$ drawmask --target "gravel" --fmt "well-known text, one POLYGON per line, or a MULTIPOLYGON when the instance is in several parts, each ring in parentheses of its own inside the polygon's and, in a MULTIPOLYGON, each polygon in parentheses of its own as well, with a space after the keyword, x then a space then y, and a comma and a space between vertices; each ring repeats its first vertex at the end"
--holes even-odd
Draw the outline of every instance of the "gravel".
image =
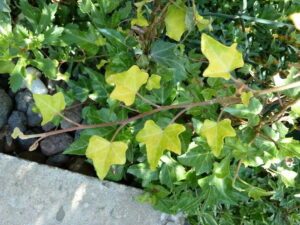
POLYGON ((30 127, 34 127, 39 126, 41 125, 42 117, 39 113, 36 113, 32 111, 32 107, 34 106, 34 103, 30 103, 29 105, 26 113, 27 117, 28 124, 30 127))
POLYGON ((23 90, 18 92, 15 97, 16 106, 17 110, 22 112, 26 113, 29 106, 31 104, 34 102, 33 99, 31 92, 28 90, 23 90))
POLYGON ((1 103, 0 112, 0 130, 7 122, 7 120, 8 116, 12 109, 13 103, 12 105, 12 101, 8 94, 2 89, 0 89, 0 105, 1 103))
POLYGON ((26 129, 27 123, 27 119, 24 113, 19 111, 13 111, 8 120, 8 126, 11 131, 13 131, 17 126, 23 133, 26 129))
POLYGON ((42 126, 43 131, 47 132, 54 129, 55 128, 57 127, 52 123, 50 122, 42 126))
POLYGON ((51 156, 62 152, 70 146, 70 145, 73 141, 73 137, 68 134, 64 133, 63 134, 59 134, 54 136, 51 136, 41 141, 40 145, 42 153, 47 156, 51 156))
MULTIPOLYGON (((64 114, 64 116, 73 121, 77 123, 80 123, 81 121, 81 112, 82 108, 81 107, 77 107, 71 110, 66 111, 64 114)), ((64 129, 70 128, 75 126, 75 124, 73 124, 65 120, 62 120, 61 123, 61 128, 64 129)))

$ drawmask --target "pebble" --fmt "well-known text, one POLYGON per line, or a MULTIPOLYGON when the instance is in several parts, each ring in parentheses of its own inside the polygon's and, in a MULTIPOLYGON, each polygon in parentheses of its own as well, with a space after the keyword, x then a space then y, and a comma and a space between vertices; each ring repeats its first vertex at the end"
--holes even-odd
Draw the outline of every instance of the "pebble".
POLYGON ((17 126, 23 133, 26 129, 27 123, 27 119, 24 113, 19 111, 13 111, 8 119, 8 126, 11 131, 13 131, 17 126))
POLYGON ((42 130, 47 132, 54 129, 55 128, 57 127, 52 123, 50 122, 42 126, 42 130))
POLYGON ((39 126, 40 126, 42 120, 42 116, 39 113, 33 112, 32 108, 34 105, 34 103, 31 103, 28 107, 26 114, 27 116, 28 126, 32 127, 39 126))
POLYGON ((61 153, 59 154, 58 154, 51 156, 47 159, 46 164, 53 166, 59 167, 63 167, 66 166, 66 165, 69 161, 70 157, 67 155, 65 155, 61 153))
POLYGON ((12 101, 8 94, 2 89, 0 89, 0 106, 1 104, 0 111, 0 130, 7 122, 7 120, 8 116, 12 109, 13 103, 12 105, 12 101))
MULTIPOLYGON (((80 123, 81 121, 81 112, 82 108, 80 107, 76 107, 76 108, 64 112, 64 116, 73 121, 77 123, 80 123)), ((61 121, 61 128, 64 129, 70 128, 75 126, 75 124, 73 124, 64 119, 64 120, 61 121)))
POLYGON ((42 153, 47 156, 51 156, 62 152, 69 147, 69 146, 73 141, 73 137, 68 134, 64 133, 62 134, 60 134, 53 136, 48 137, 41 141, 40 145, 42 153))
POLYGON ((30 91, 28 90, 23 90, 18 92, 15 97, 16 106, 17 110, 25 113, 27 112, 29 105, 33 103, 33 97, 30 91))

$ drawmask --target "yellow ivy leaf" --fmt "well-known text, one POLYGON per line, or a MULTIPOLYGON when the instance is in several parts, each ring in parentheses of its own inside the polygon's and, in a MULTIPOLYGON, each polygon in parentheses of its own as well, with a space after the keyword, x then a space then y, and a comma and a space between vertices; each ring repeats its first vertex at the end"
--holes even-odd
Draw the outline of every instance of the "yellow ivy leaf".
POLYGON ((176 5, 172 5, 168 6, 168 8, 164 22, 165 22, 166 28, 166 34, 168 37, 177 41, 180 41, 180 39, 182 35, 186 30, 185 18, 186 16, 186 8, 183 4, 179 6, 176 5))
POLYGON ((201 49, 204 55, 208 58, 209 62, 208 68, 204 71, 203 76, 208 77, 221 77, 226 79, 230 79, 230 72, 237 68, 243 67, 244 63, 242 55, 236 48, 237 44, 235 43, 228 47, 215 40, 215 39, 205 34, 202 34, 201 43, 201 49))
POLYGON ((135 96, 138 91, 143 84, 147 83, 148 75, 149 74, 141 70, 138 66, 134 65, 128 70, 121 73, 112 74, 107 77, 106 79, 107 83, 111 84, 116 86, 112 93, 111 92, 110 96, 112 99, 116 99, 123 102, 128 106, 134 103, 135 99, 135 96))
POLYGON ((296 29, 300 30, 300 13, 294 13, 288 17, 292 20, 292 23, 293 21, 295 28, 296 26, 296 29))
POLYGON ((116 164, 120 165, 125 164, 126 160, 126 151, 128 148, 127 144, 123 142, 110 142, 103 138, 98 136, 93 136, 89 139, 89 143, 87 148, 86 153, 87 158, 91 159, 95 168, 98 177, 103 180, 109 171, 111 165, 115 165, 116 164))
POLYGON ((33 94, 33 96, 35 103, 41 114, 43 119, 41 124, 44 125, 49 122, 63 110, 64 110, 66 105, 65 101, 64 96, 61 92, 59 92, 54 95, 53 96, 45 94, 33 94))
POLYGON ((223 147, 225 137, 231 137, 236 136, 236 133, 234 129, 233 129, 231 125, 231 121, 229 119, 225 119, 219 122, 216 122, 208 120, 205 120, 203 126, 201 127, 200 134, 207 139, 207 142, 211 149, 214 155, 217 157, 220 155, 223 147))
POLYGON ((206 19, 204 19, 196 10, 195 17, 195 22, 197 27, 199 31, 201 31, 209 27, 210 25, 210 21, 206 19))
POLYGON ((160 84, 161 76, 160 76, 156 74, 152 74, 148 80, 146 87, 147 90, 158 89, 160 88, 160 84))
POLYGON ((137 141, 146 144, 147 158, 151 169, 154 170, 157 166, 160 159, 163 154, 164 150, 168 150, 173 152, 177 154, 181 154, 181 143, 179 138, 179 134, 185 131, 185 127, 182 125, 174 123, 169 125, 163 130, 152 120, 148 120, 145 124, 144 129, 140 130, 136 137, 137 141))
POLYGON ((250 99, 253 97, 253 93, 251 92, 243 92, 241 93, 241 97, 242 103, 246 106, 250 105, 249 104, 250 99))

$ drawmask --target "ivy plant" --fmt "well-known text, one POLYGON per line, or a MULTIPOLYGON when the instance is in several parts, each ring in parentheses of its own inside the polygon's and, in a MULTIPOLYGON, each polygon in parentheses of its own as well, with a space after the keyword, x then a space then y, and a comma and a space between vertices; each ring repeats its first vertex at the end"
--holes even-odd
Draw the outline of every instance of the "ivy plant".
POLYGON ((13 134, 14 138, 38 138, 30 150, 36 149, 39 142, 47 137, 67 132, 81 131, 65 154, 83 155, 93 164, 99 178, 128 183, 143 188, 146 192, 137 198, 140 202, 152 204, 154 208, 173 214, 183 212, 192 224, 300 224, 300 186, 298 174, 300 170, 300 143, 299 122, 300 110, 299 21, 300 3, 296 0, 244 1, 146 0, 138 1, 124 0, 108 1, 104 0, 46 1, 11 0, 0 2, 0 73, 9 74, 10 88, 14 93, 24 87, 24 83, 38 80, 55 83, 55 89, 46 94, 35 93, 34 98, 37 109, 43 117, 43 125, 51 121, 58 124, 62 118, 72 123, 73 127, 37 134, 25 135, 17 128, 13 134), (79 103, 83 108, 81 114, 84 123, 78 125, 64 115, 65 110, 79 103), (33 67, 40 71, 42 76, 29 74, 26 69, 33 67))

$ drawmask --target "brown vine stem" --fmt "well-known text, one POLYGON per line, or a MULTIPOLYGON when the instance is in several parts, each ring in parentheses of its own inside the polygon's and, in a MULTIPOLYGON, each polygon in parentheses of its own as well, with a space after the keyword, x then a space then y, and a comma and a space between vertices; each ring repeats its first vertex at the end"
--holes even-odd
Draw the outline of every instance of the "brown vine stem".
MULTIPOLYGON (((35 138, 39 139, 32 145, 36 147, 38 143, 45 138, 51 136, 63 133, 86 129, 93 129, 97 128, 114 126, 119 125, 126 125, 132 122, 137 120, 154 114, 159 112, 164 111, 175 109, 188 109, 201 106, 205 106, 215 104, 227 105, 239 103, 241 101, 239 97, 231 96, 229 97, 222 97, 216 98, 206 101, 200 102, 188 103, 173 105, 161 106, 158 108, 137 115, 127 119, 118 121, 98 124, 94 124, 90 125, 82 124, 78 126, 65 129, 57 130, 38 134, 28 135, 20 134, 19 138, 24 139, 35 138)), ((254 92, 255 96, 259 96, 271 93, 278 92, 290 89, 300 87, 300 81, 281 86, 254 92)), ((35 149, 30 149, 33 150, 35 149)))

